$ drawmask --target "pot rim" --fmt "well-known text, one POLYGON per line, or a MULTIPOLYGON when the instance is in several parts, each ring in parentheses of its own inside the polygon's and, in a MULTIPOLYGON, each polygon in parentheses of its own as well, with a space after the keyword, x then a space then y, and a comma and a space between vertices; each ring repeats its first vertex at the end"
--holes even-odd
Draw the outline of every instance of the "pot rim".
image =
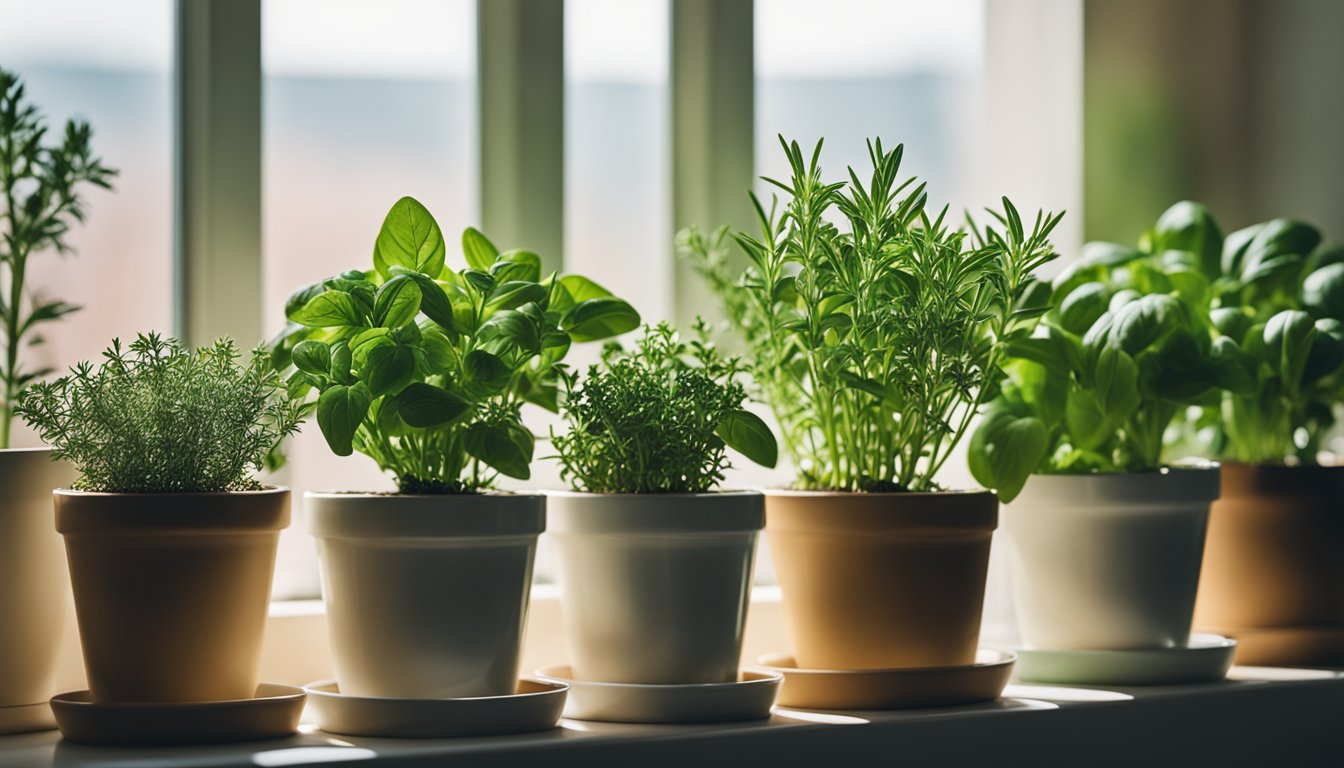
POLYGON ((767 496, 817 497, 910 498, 923 498, 966 497, 980 495, 994 495, 993 491, 981 488, 973 489, 954 489, 934 491, 887 491, 875 492, 836 490, 809 490, 785 488, 767 488, 762 491, 767 496))
POLYGON ((750 488, 737 488, 702 492, 650 493, 605 493, 578 491, 564 489, 554 490, 548 489, 542 490, 541 494, 548 497, 582 499, 612 498, 639 499, 676 499, 717 498, 739 498, 763 496, 763 491, 750 488))
POLYGON ((290 488, 284 486, 264 484, 261 488, 249 490, 216 492, 123 492, 87 491, 70 488, 53 488, 53 494, 63 496, 85 498, 117 498, 150 497, 157 499, 170 499, 174 498, 193 499, 230 497, 228 498, 257 497, 290 493, 290 488))
POLYGON ((551 495, 548 500, 549 531, 559 535, 655 536, 753 536, 765 526, 765 496, 759 492, 737 491, 724 493, 684 494, 604 494, 566 493, 551 495))
POLYGON ((304 518, 308 532, 319 539, 434 541, 457 541, 488 539, 535 539, 546 527, 546 498, 536 493, 426 494, 398 494, 306 492, 304 496, 304 518))
POLYGON ((473 493, 413 494, 394 492, 323 490, 310 490, 303 493, 304 499, 467 499, 523 499, 545 496, 543 492, 528 490, 513 491, 497 489, 483 489, 473 493))

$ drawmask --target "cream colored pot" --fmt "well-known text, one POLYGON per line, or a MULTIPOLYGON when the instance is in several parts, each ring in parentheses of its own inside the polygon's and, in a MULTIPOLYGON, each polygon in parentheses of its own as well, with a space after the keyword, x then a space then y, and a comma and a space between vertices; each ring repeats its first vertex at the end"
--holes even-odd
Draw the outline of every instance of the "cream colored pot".
POLYGON ((736 681, 751 585, 756 540, 764 522, 763 495, 745 491, 698 494, 597 494, 558 492, 548 495, 549 533, 555 543, 562 594, 561 602, 573 671, 577 679, 616 683, 657 684, 719 683, 736 681))
POLYGON ((1033 475, 1001 516, 1021 638, 1028 647, 1051 649, 1141 649, 1185 646, 1189 639, 1210 503, 1218 497, 1219 475, 1216 468, 1107 475, 1033 475))
POLYGON ((50 448, 0 450, 0 708, 23 707, 45 703, 54 692, 52 687, 68 601, 69 583, 62 539, 55 529, 52 496, 53 489, 72 484, 78 475, 69 464, 52 461, 50 448))
POLYGON ((305 508, 309 529, 317 539, 335 673, 340 691, 346 695, 409 698, 444 698, 506 695, 515 691, 537 537, 545 526, 545 497, 536 495, 498 493, 442 496, 306 493, 305 508))

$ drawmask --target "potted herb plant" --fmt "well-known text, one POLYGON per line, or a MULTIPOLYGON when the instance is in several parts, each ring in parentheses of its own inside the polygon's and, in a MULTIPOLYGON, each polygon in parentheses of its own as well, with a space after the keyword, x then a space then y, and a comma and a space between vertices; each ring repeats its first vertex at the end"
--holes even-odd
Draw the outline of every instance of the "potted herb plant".
POLYGON ((72 488, 55 490, 56 527, 65 539, 90 692, 95 702, 186 702, 253 698, 258 684, 258 669, 278 536, 289 520, 289 491, 262 485, 251 477, 280 440, 294 431, 304 411, 287 398, 284 385, 263 353, 242 365, 237 347, 227 339, 192 353, 173 340, 149 333, 125 347, 115 340, 98 367, 82 362, 59 380, 34 385, 21 395, 16 411, 81 475, 72 488))
POLYGON ((1184 201, 1165 212, 1148 238, 1149 251, 1188 251, 1193 241, 1202 245, 1204 273, 1210 285, 1199 306, 1233 373, 1222 399, 1204 408, 1194 422, 1208 454, 1221 460, 1221 497, 1212 506, 1195 618, 1196 627, 1237 636, 1241 664, 1339 665, 1344 657, 1344 526, 1338 512, 1344 493, 1344 467, 1325 450, 1324 441, 1344 400, 1344 248, 1324 245, 1318 229, 1292 219, 1275 219, 1223 236, 1213 217, 1200 205, 1184 201))
POLYGON ((49 448, 13 448, 10 443, 14 404, 23 388, 51 371, 24 367, 20 357, 21 348, 42 343, 38 328, 79 309, 59 300, 35 299, 26 281, 29 258, 44 251, 71 252, 65 237, 73 225, 83 220, 87 206, 82 191, 90 186, 108 189, 115 173, 91 152, 91 129, 85 122, 67 121, 62 137, 48 142, 46 122, 34 106, 26 101, 23 83, 16 74, 0 68, 0 261, 5 273, 5 294, 0 303, 0 327, 5 351, 0 363, 0 649, 0 733, 39 726, 51 719, 47 707, 59 646, 53 639, 60 636, 67 607, 68 580, 61 542, 51 523, 51 491, 75 481, 74 469, 53 459, 49 448))
POLYGON ((764 466, 775 466, 778 449, 773 434, 761 419, 743 408, 746 392, 737 379, 742 368, 736 358, 723 358, 708 340, 708 327, 697 320, 697 338, 687 343, 666 322, 650 328, 630 351, 609 344, 599 365, 574 382, 562 410, 567 430, 552 437, 563 476, 576 490, 549 495, 550 532, 556 545, 566 630, 574 675, 581 679, 605 682, 653 684, 720 683, 736 681, 750 593, 756 540, 766 518, 760 492, 715 490, 729 464, 728 446, 764 466))
POLYGON ((751 263, 744 274, 730 267, 717 238, 685 238, 686 251, 722 296, 732 321, 745 333, 753 375, 771 406, 798 474, 792 489, 766 492, 766 533, 778 574, 796 662, 806 669, 860 669, 971 664, 975 660, 990 543, 997 518, 997 499, 987 491, 946 491, 937 486, 936 475, 998 385, 1006 344, 1030 333, 1043 306, 1031 271, 1055 257, 1047 238, 1061 217, 1043 214, 1027 229, 1009 201, 997 216, 1003 228, 953 229, 942 213, 927 212, 925 186, 897 179, 903 148, 889 151, 870 143, 873 172, 867 185, 850 172, 851 183, 822 181, 819 142, 809 161, 797 144, 781 140, 793 169, 790 182, 771 181, 787 196, 783 215, 755 201, 762 229, 759 237, 737 236, 751 263))
POLYGON ((1053 307, 1034 336, 1009 345, 1009 375, 972 439, 968 459, 973 475, 1009 503, 1002 516, 1021 635, 1026 646, 1050 650, 1184 648, 1188 642, 1210 502, 1218 496, 1218 473, 1213 466, 1174 468, 1164 462, 1164 435, 1186 408, 1216 401, 1233 374, 1226 345, 1214 342, 1196 307, 1210 286, 1201 273, 1199 243, 1184 251, 1148 251, 1107 243, 1088 243, 1077 261, 1053 281, 1053 307))
POLYGON ((296 291, 286 307, 291 324, 275 347, 274 364, 294 371, 289 378, 296 398, 317 391, 317 422, 335 454, 365 453, 396 478, 398 493, 306 493, 305 510, 312 533, 317 537, 337 682, 346 695, 422 698, 502 695, 514 692, 537 536, 545 528, 545 499, 539 494, 491 491, 498 477, 529 478, 535 438, 521 420, 524 402, 558 409, 559 365, 572 343, 610 337, 636 328, 640 318, 629 305, 580 275, 542 277, 539 257, 525 250, 499 252, 482 233, 468 228, 462 238, 466 266, 459 271, 445 266, 445 242, 438 224, 420 202, 404 197, 391 208, 376 239, 372 271, 352 271, 296 291))

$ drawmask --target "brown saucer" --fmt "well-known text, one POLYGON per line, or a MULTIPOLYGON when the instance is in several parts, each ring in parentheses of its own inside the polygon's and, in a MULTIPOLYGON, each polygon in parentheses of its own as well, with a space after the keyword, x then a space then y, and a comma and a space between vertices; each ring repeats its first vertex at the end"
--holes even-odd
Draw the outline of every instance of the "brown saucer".
POLYGON ((874 710, 942 707, 989 701, 999 698, 1008 682, 1017 656, 1011 652, 981 649, 973 664, 955 666, 853 670, 823 670, 799 669, 791 655, 771 654, 758 658, 757 663, 783 674, 784 680, 777 702, 777 706, 810 709, 874 710))
POLYGON ((222 743, 279 738, 296 734, 306 697, 302 689, 286 685, 261 684, 254 699, 176 703, 94 703, 88 691, 64 693, 52 698, 50 704, 58 727, 66 740, 83 744, 125 746, 161 746, 222 743))

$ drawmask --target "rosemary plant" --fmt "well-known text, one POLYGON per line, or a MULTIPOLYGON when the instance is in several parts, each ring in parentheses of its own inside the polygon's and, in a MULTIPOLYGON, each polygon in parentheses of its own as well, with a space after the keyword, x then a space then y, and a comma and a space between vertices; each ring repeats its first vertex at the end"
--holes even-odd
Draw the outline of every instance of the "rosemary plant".
POLYGON ((751 261, 744 273, 734 269, 725 255, 723 232, 707 237, 692 232, 681 235, 682 252, 705 275, 748 344, 754 376, 773 410, 796 468, 798 488, 858 491, 925 491, 938 489, 934 479, 983 405, 997 390, 1006 343, 1030 335, 1050 293, 1031 273, 1057 256, 1048 239, 1063 214, 1039 213, 1029 230, 1006 197, 1001 212, 990 211, 1000 226, 955 228, 947 222, 947 208, 933 215, 927 210, 925 184, 898 178, 903 146, 887 152, 879 141, 868 143, 873 170, 867 184, 850 168, 847 181, 824 182, 820 165, 821 141, 808 160, 797 143, 780 138, 793 172, 788 182, 765 179, 786 194, 782 211, 777 200, 768 212, 753 194, 761 234, 735 237, 751 261))

